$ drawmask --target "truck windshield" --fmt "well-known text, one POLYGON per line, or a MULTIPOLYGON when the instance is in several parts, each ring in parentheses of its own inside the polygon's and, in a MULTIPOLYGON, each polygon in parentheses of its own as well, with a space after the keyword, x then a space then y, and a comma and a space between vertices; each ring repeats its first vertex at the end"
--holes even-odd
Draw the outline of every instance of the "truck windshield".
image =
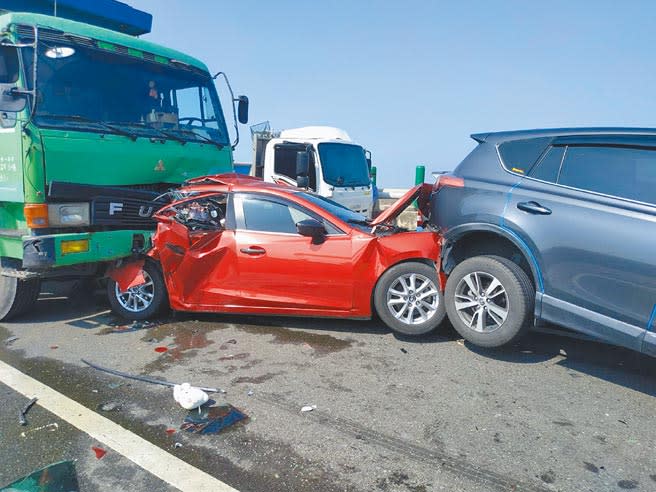
POLYGON ((324 180, 329 184, 333 186, 343 187, 350 186, 368 186, 370 183, 369 172, 364 150, 361 146, 339 143, 320 143, 318 146, 319 154, 324 180))
MULTIPOLYGON (((212 142, 220 146, 229 144, 229 139, 218 97, 209 74, 182 64, 175 65, 145 60, 137 56, 119 53, 121 47, 115 47, 116 51, 86 47, 75 44, 68 45, 40 43, 38 51, 37 96, 34 122, 39 126, 77 128, 86 126, 88 130, 121 133, 140 135, 146 133, 185 141, 212 142)), ((31 50, 23 50, 27 59, 25 63, 27 79, 31 78, 31 50)))

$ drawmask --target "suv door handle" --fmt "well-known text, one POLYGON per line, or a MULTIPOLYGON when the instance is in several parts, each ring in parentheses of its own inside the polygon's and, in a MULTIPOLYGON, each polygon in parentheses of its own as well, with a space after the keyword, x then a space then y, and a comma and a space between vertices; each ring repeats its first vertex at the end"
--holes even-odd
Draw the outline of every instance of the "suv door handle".
POLYGON ((239 250, 243 253, 250 255, 262 255, 266 252, 264 248, 259 247, 255 246, 251 246, 251 247, 246 248, 242 248, 239 250))
POLYGON ((549 215, 553 212, 549 208, 541 206, 538 202, 532 201, 527 202, 521 202, 517 203, 517 208, 521 210, 532 214, 543 215, 549 215))

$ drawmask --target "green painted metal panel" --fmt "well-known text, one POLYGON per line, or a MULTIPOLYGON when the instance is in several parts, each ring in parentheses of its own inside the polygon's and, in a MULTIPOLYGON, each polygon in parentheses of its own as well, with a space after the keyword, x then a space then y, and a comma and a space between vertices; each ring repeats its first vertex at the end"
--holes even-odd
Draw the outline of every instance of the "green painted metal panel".
POLYGON ((21 133, 19 123, 10 128, 0 128, 0 201, 22 201, 24 196, 23 183, 23 170, 21 158, 21 133))
POLYGON ((215 145, 207 143, 189 142, 183 145, 179 142, 169 140, 162 143, 159 139, 139 138, 134 141, 125 136, 75 131, 53 130, 42 129, 41 133, 47 158, 46 174, 45 179, 47 183, 54 180, 86 184, 109 185, 125 185, 159 183, 180 183, 189 178, 202 175, 232 171, 232 152, 229 146, 219 149, 215 145))
POLYGON ((22 239, 19 237, 14 237, 0 236, 0 256, 4 257, 8 257, 18 259, 22 259, 23 253, 22 239))

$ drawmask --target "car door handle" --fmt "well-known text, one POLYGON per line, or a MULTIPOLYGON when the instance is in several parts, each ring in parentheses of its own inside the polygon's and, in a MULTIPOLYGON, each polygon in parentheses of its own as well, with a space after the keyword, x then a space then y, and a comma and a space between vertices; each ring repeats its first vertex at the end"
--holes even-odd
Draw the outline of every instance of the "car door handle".
POLYGON ((265 249, 260 247, 252 247, 254 246, 246 248, 242 248, 239 250, 243 253, 250 255, 261 255, 266 253, 265 249))
POLYGON ((532 214, 543 215, 548 215, 552 213, 551 209, 541 206, 538 202, 532 201, 527 202, 521 202, 517 203, 517 208, 521 210, 532 214))

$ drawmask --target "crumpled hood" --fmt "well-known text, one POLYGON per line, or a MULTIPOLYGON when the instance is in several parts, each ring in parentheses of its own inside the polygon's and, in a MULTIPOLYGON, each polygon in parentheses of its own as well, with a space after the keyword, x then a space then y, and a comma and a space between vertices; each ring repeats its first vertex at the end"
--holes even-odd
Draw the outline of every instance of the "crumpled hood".
POLYGON ((393 204, 376 217, 371 223, 371 225, 376 225, 392 221, 398 217, 414 200, 417 200, 417 204, 419 209, 424 215, 428 215, 428 208, 430 196, 432 189, 432 185, 425 183, 417 185, 409 190, 393 204))

